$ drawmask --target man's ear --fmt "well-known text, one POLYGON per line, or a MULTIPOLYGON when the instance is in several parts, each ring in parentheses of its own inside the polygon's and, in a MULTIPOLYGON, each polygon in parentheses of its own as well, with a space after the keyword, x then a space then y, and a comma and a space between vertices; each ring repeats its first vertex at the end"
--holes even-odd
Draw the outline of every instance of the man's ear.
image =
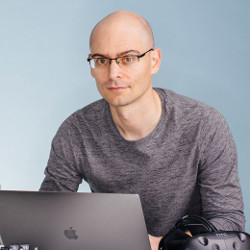
POLYGON ((155 48, 153 52, 152 50, 152 61, 151 72, 152 74, 156 74, 159 70, 161 62, 161 52, 159 48, 156 48, 156 50, 155 48))

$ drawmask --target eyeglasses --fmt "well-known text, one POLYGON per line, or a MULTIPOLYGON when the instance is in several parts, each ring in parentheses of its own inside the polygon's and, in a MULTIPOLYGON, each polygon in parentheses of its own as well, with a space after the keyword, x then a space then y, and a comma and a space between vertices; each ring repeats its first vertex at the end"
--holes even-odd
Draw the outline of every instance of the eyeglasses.
POLYGON ((140 55, 128 55, 120 57, 114 58, 110 58, 98 56, 93 56, 93 58, 90 54, 87 60, 89 63, 91 68, 94 69, 107 69, 111 63, 113 59, 120 67, 127 68, 129 68, 136 65, 139 62, 140 58, 144 57, 147 53, 154 50, 152 47, 151 49, 140 55))

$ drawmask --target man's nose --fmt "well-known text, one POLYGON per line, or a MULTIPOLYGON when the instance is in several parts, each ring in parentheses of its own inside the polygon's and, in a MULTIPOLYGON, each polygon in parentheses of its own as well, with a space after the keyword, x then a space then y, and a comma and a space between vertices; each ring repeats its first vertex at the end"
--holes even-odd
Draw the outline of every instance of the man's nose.
POLYGON ((111 60, 109 67, 109 77, 111 80, 119 78, 122 76, 122 71, 119 65, 116 61, 117 60, 111 60))

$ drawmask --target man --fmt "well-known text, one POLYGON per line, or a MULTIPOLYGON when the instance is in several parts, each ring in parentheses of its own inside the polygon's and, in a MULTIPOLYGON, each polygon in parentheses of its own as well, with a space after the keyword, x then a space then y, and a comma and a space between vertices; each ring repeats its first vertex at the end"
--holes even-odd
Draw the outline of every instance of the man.
POLYGON ((148 231, 150 238, 152 249, 156 249, 161 236, 165 234, 175 223, 182 216, 186 214, 196 214, 204 216, 220 229, 229 230, 244 230, 243 204, 237 171, 237 158, 235 146, 232 136, 224 119, 217 111, 206 105, 168 90, 152 88, 152 75, 158 72, 161 60, 161 51, 155 47, 152 31, 146 20, 137 14, 125 11, 119 11, 111 14, 100 21, 94 28, 90 37, 90 49, 91 53, 88 58, 91 68, 91 74, 95 79, 97 87, 103 99, 89 105, 73 114, 62 124, 53 141, 50 157, 45 172, 46 176, 41 186, 41 190, 77 191, 79 185, 83 179, 88 182, 92 191, 99 192, 138 193, 141 199, 148 231))

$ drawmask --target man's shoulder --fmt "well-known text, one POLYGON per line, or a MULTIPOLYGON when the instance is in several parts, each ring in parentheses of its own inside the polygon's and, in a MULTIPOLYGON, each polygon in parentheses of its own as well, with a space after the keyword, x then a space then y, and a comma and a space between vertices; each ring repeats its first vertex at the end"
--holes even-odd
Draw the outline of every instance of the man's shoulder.
POLYGON ((101 99, 89 104, 86 106, 78 110, 71 115, 77 115, 75 114, 82 116, 97 116, 103 113, 108 107, 108 103, 103 98, 101 99))
POLYGON ((187 118, 194 119, 204 120, 206 121, 216 119, 216 120, 221 119, 223 119, 223 116, 213 107, 201 101, 182 95, 175 92, 171 90, 159 88, 155 89, 160 96, 163 101, 166 108, 170 112, 174 112, 177 116, 182 117, 185 119, 189 119, 187 118))
POLYGON ((212 108, 212 107, 198 100, 185 96, 168 89, 159 88, 155 88, 155 89, 161 97, 162 98, 164 98, 164 101, 166 105, 175 106, 186 106, 187 108, 192 107, 199 107, 207 109, 208 108, 212 108))
POLYGON ((100 99, 87 105, 80 109, 76 111, 72 114, 73 116, 78 115, 83 116, 92 116, 93 114, 97 114, 97 115, 104 111, 108 106, 107 102, 102 98, 103 99, 100 99))
POLYGON ((69 116, 64 122, 65 124, 76 126, 74 127, 82 126, 87 125, 85 126, 90 126, 95 123, 99 121, 102 121, 106 114, 107 116, 108 108, 109 110, 108 104, 104 99, 100 99, 76 111, 69 116))

